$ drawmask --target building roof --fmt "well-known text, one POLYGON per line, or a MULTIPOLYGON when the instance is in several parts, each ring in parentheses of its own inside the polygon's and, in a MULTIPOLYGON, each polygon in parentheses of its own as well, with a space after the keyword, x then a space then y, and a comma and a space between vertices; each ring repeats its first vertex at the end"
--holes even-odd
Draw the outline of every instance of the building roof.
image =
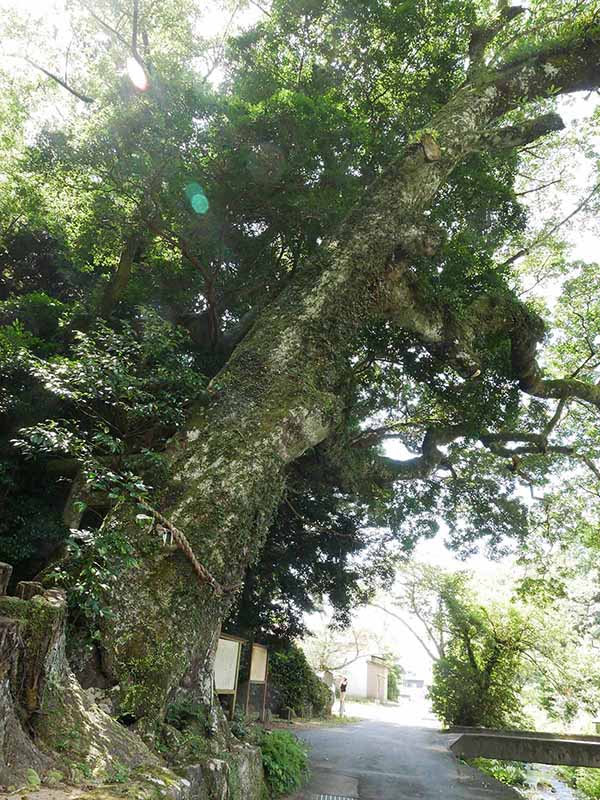
POLYGON ((383 666, 389 669, 389 666, 385 659, 381 656, 376 655, 372 655, 367 657, 370 662, 378 665, 383 666))

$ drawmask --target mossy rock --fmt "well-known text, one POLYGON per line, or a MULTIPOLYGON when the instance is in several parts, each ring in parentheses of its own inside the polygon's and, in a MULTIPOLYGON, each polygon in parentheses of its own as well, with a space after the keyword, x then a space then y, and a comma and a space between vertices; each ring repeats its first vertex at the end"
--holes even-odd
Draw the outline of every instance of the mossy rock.
POLYGON ((260 749, 247 744, 234 745, 224 757, 230 765, 230 800, 261 800, 265 795, 266 786, 260 749))

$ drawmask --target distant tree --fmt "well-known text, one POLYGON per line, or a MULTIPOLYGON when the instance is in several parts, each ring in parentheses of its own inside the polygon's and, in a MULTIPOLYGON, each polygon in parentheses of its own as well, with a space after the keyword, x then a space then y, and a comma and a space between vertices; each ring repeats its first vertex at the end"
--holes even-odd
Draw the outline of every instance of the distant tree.
POLYGON ((314 625, 309 635, 305 638, 304 645, 308 659, 314 669, 320 672, 325 671, 338 673, 351 664, 370 654, 373 648, 373 640, 370 632, 365 629, 352 626, 346 628, 337 626, 334 620, 330 620, 319 626, 314 625))
POLYGON ((401 692, 403 676, 405 671, 398 659, 392 654, 385 653, 383 657, 388 665, 389 669, 388 676, 388 682, 387 701, 396 702, 399 700, 401 692))
POLYGON ((600 707, 600 671, 597 648, 600 631, 600 602, 598 518, 593 504, 588 503, 587 493, 577 492, 575 486, 568 482, 548 493, 532 515, 532 530, 526 546, 519 553, 519 571, 515 588, 516 596, 532 610, 532 616, 537 622, 539 652, 549 655, 554 668, 541 672, 536 687, 536 700, 551 719, 570 722, 583 712, 596 718, 600 707), (581 514, 582 506, 586 508, 585 514, 581 514))
POLYGON ((470 574, 466 572, 450 572, 428 564, 405 560, 398 568, 392 590, 379 602, 372 601, 371 605, 397 620, 414 636, 432 661, 444 657, 450 632, 447 612, 444 606, 444 597, 451 596, 457 599, 464 597, 470 574))
MULTIPOLYGON (((550 718, 570 722, 581 711, 596 712, 600 683, 593 644, 594 627, 588 616, 590 601, 597 589, 594 583, 586 585, 567 576, 584 569, 585 560, 579 553, 579 567, 553 556, 534 555, 536 548, 544 548, 539 538, 533 537, 527 556, 522 553, 522 565, 516 566, 510 582, 494 598, 478 584, 476 574, 464 572, 451 573, 441 568, 419 563, 402 565, 392 603, 380 607, 410 630, 433 661, 433 682, 430 695, 435 713, 447 724, 506 727, 523 723, 523 706, 527 702, 546 712, 550 718)), ((572 545, 565 553, 568 560, 577 552, 572 545)))
POLYGON ((483 726, 492 728, 517 727, 524 722, 521 694, 527 675, 524 665, 524 656, 535 646, 534 633, 527 622, 527 618, 513 608, 487 609, 472 603, 458 602, 450 596, 445 596, 444 601, 450 632, 445 652, 433 665, 433 682, 430 690, 433 712, 447 725, 483 726))

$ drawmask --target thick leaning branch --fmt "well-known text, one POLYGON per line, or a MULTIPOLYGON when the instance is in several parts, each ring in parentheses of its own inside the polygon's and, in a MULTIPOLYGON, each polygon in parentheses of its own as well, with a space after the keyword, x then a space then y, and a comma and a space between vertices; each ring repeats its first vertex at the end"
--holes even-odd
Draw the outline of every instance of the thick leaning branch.
MULTIPOLYGON (((559 46, 552 46, 484 75, 459 91, 451 104, 443 110, 444 121, 433 120, 432 126, 436 131, 441 154, 440 160, 430 165, 433 172, 448 174, 450 162, 457 163, 470 152, 493 147, 521 146, 563 126, 559 115, 548 114, 519 125, 489 131, 500 118, 524 100, 597 87, 600 82, 600 25, 559 46)), ((497 309, 485 321, 477 314, 477 328, 452 318, 445 309, 436 306, 424 294, 416 275, 409 267, 415 242, 428 241, 428 223, 424 216, 398 232, 396 251, 403 253, 403 258, 391 260, 380 292, 378 312, 418 336, 431 351, 443 358, 465 378, 479 375, 479 358, 474 345, 482 323, 499 333, 502 327, 511 338, 514 368, 521 387, 525 392, 548 398, 576 397, 597 404, 600 400, 600 390, 576 379, 556 381, 544 380, 535 360, 535 350, 543 335, 543 325, 523 306, 519 307, 513 298, 506 297, 508 319, 503 310, 497 309), (533 339, 533 359, 530 344, 533 339)))
POLYGON ((437 469, 444 466, 447 462, 447 457, 440 448, 467 434, 466 426, 457 425, 439 428, 431 428, 426 432, 421 449, 422 454, 413 458, 404 460, 398 460, 382 456, 379 461, 381 466, 389 472, 395 480, 411 480, 428 477, 437 469))
POLYGON ((483 144, 490 149, 511 149, 525 146, 551 133, 561 131, 566 127, 563 120, 558 113, 551 112, 528 120, 520 125, 502 127, 484 136, 482 140, 483 144))
MULTIPOLYGON (((439 469, 453 472, 453 461, 440 448, 464 438, 481 444, 492 454, 511 462, 511 468, 514 472, 520 456, 541 454, 546 455, 550 454, 568 456, 583 463, 597 478, 600 473, 592 460, 574 446, 549 443, 549 437, 558 418, 556 413, 541 433, 525 431, 476 432, 461 424, 429 428, 425 434, 421 448, 421 455, 402 460, 381 456, 377 459, 378 468, 390 481, 424 479, 432 475, 439 469)), ((376 431, 366 433, 366 440, 371 444, 389 438, 384 428, 376 431)))
POLYGON ((492 454, 508 459, 513 459, 521 455, 546 454, 551 453, 570 456, 577 456, 576 448, 566 445, 557 445, 549 444, 547 439, 541 434, 518 433, 483 433, 479 435, 479 440, 492 454), (522 443, 512 448, 505 445, 518 442, 522 443))
POLYGON ((468 311, 460 320, 453 316, 448 309, 439 307, 428 299, 409 270, 397 270, 389 283, 383 313, 401 327, 417 336, 427 350, 466 377, 477 377, 480 372, 480 342, 486 334, 503 335, 509 340, 512 375, 523 392, 541 399, 567 400, 573 397, 600 408, 600 386, 574 377, 547 378, 538 363, 537 350, 545 335, 544 321, 524 304, 507 293, 502 296, 483 296, 474 301, 468 311))
POLYGON ((507 331, 511 344, 511 362, 514 375, 521 390, 530 395, 543 399, 566 400, 570 398, 581 400, 600 409, 600 386, 571 377, 559 378, 547 378, 537 362, 537 348, 542 339, 541 333, 527 325, 528 312, 524 319, 522 314, 516 314, 507 327, 507 331))
POLYGON ((505 27, 514 19, 525 13, 525 7, 521 6, 510 6, 502 8, 495 20, 486 26, 477 26, 472 32, 469 47, 469 58, 470 64, 469 71, 472 73, 474 69, 480 67, 488 47, 505 27))

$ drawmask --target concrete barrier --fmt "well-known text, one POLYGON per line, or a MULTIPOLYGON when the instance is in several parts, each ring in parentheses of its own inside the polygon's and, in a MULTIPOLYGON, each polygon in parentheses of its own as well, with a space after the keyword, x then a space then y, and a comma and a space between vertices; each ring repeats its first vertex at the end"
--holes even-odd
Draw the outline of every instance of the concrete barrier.
POLYGON ((600 768, 600 736, 576 736, 524 731, 497 731, 477 728, 471 729, 451 729, 448 733, 459 735, 449 747, 457 757, 465 759, 480 758, 488 758, 544 764, 600 768))

